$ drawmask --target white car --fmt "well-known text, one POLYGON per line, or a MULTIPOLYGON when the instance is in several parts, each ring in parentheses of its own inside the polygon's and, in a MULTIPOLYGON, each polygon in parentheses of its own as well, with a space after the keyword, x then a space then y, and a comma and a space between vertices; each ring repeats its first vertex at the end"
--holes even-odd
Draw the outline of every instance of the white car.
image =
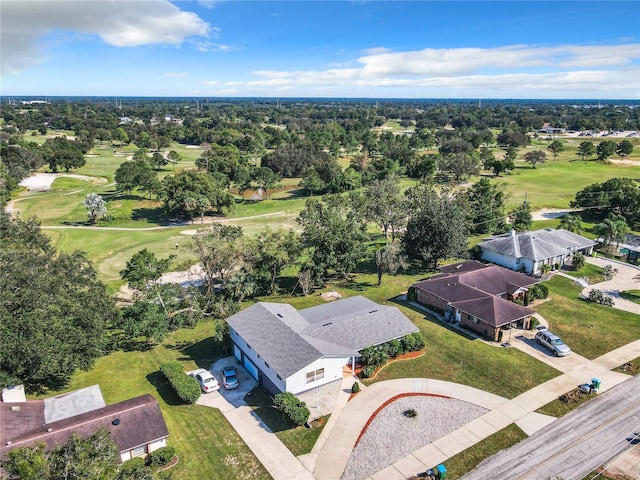
POLYGON ((207 393, 219 390, 220 387, 218 382, 214 376, 208 371, 204 369, 198 369, 193 371, 187 372, 190 376, 196 379, 204 393, 207 393))

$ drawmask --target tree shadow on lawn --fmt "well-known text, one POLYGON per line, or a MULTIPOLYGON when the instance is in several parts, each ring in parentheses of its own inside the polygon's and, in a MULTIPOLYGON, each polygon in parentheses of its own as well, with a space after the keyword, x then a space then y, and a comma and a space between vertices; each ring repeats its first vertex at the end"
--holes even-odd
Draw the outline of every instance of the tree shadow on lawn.
POLYGON ((134 209, 132 212, 131 217, 132 220, 143 220, 160 225, 168 225, 170 222, 166 216, 164 208, 160 206, 152 208, 145 208, 143 207, 134 209))
POLYGON ((179 351, 185 356, 177 358, 178 361, 194 361, 199 368, 203 368, 208 370, 211 364, 218 359, 231 355, 231 351, 227 342, 225 341, 220 342, 216 341, 215 337, 212 336, 195 342, 185 341, 170 345, 166 345, 165 348, 179 351))
POLYGON ((244 400, 247 404, 274 433, 295 428, 295 425, 285 418, 283 413, 276 409, 273 405, 273 401, 271 397, 264 388, 257 386, 246 395, 244 400))
POLYGON ((175 391, 161 371, 157 371, 147 374, 146 378, 149 383, 154 386, 165 403, 170 406, 174 406, 185 405, 185 402, 180 399, 175 391))

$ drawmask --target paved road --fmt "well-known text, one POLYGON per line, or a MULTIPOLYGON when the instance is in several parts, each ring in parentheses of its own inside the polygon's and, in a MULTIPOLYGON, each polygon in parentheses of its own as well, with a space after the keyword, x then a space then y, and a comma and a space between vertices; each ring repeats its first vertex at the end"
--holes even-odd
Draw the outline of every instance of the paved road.
POLYGON ((640 374, 607 391, 578 409, 556 421, 532 436, 516 445, 484 461, 474 470, 462 478, 466 480, 486 480, 487 478, 541 480, 558 477, 564 480, 577 480, 583 477, 640 440, 640 374))

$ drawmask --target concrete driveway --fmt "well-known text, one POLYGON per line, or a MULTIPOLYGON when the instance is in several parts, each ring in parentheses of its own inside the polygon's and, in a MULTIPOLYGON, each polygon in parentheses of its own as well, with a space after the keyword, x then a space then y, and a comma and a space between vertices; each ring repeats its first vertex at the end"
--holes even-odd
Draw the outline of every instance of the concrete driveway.
POLYGON ((589 292, 595 288, 614 298, 614 308, 638 314, 640 314, 640 304, 638 304, 620 297, 620 292, 628 290, 636 290, 640 289, 640 281, 633 279, 640 274, 640 267, 603 258, 585 257, 587 263, 604 268, 609 263, 619 271, 611 280, 597 283, 589 286, 583 289, 582 294, 588 298, 589 292))
POLYGON ((221 388, 217 391, 202 395, 196 403, 201 405, 218 408, 224 413, 240 406, 245 405, 244 398, 256 385, 257 383, 241 365, 237 361, 234 356, 219 359, 210 366, 209 370, 219 382, 221 388), (237 389, 227 390, 223 387, 222 374, 223 367, 233 366, 236 370, 239 381, 239 386, 237 389))

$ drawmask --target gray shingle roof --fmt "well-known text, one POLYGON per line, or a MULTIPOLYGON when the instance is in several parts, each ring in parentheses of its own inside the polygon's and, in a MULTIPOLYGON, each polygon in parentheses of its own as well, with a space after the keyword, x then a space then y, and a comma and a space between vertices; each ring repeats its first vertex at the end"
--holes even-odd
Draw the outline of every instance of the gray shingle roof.
POLYGON ((357 356, 357 351, 368 346, 375 345, 418 331, 417 327, 395 307, 381 306, 361 296, 357 296, 297 311, 289 305, 261 302, 253 305, 227 319, 227 323, 269 364, 270 368, 277 372, 282 378, 288 377, 323 356, 357 356))
POLYGON ((535 311, 506 300, 493 296, 487 296, 483 298, 475 299, 452 303, 452 306, 484 321, 496 327, 502 326, 523 318, 533 315, 535 311))
POLYGON ((493 251, 508 256, 516 258, 525 258, 535 261, 539 261, 566 254, 573 249, 585 248, 596 244, 595 242, 587 238, 565 230, 542 229, 530 232, 525 232, 514 235, 499 237, 484 241, 479 244, 481 248, 493 251))

